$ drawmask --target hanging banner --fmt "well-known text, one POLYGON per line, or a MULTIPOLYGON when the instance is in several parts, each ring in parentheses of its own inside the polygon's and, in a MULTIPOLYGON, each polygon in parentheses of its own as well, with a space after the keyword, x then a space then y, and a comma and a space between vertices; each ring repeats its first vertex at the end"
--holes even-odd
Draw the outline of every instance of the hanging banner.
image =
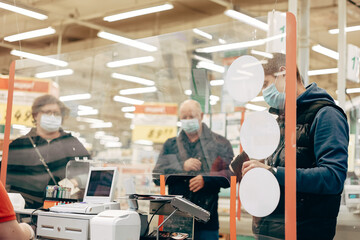
POLYGON ((177 104, 169 103, 146 103, 142 105, 137 105, 134 113, 134 117, 132 121, 134 128, 132 134, 132 141, 144 140, 149 141, 155 143, 164 143, 168 138, 175 137, 177 133, 177 123, 178 119, 177 112, 177 104))
POLYGON ((359 68, 360 54, 360 50, 357 46, 350 44, 348 44, 347 59, 347 79, 351 81, 359 83, 360 81, 359 71, 360 67, 359 68))
MULTIPOLYGON (((34 99, 44 94, 52 93, 56 96, 58 95, 58 88, 51 80, 47 79, 41 79, 21 77, 16 77, 14 83, 13 107, 12 108, 12 120, 11 124, 16 124, 23 125, 29 127, 33 126, 32 120, 31 107, 34 99)), ((8 85, 8 76, 0 76, 0 124, 5 124, 5 116, 7 103, 8 85)))
MULTIPOLYGON (((267 34, 268 39, 271 39, 271 37, 284 35, 285 32, 286 34, 286 13, 274 11, 270 11, 272 12, 268 12, 268 23, 269 27, 268 36, 267 34)), ((281 37, 277 37, 267 42, 266 47, 266 52, 272 53, 274 52, 285 53, 286 43, 285 45, 286 41, 285 36, 281 37)))

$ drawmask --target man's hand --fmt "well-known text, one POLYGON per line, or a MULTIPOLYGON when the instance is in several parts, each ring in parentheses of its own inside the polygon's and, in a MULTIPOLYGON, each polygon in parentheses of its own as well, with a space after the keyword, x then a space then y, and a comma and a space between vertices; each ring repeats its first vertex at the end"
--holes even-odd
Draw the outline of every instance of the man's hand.
POLYGON ((254 168, 261 167, 261 168, 270 169, 271 167, 257 160, 249 160, 251 161, 247 161, 243 163, 242 170, 242 176, 243 176, 250 170, 254 168))
POLYGON ((195 192, 196 192, 203 188, 204 186, 204 180, 202 176, 200 175, 199 175, 195 177, 191 179, 190 178, 189 185, 190 191, 195 192))
POLYGON ((184 170, 188 172, 189 171, 197 171, 201 170, 201 165, 202 165, 200 161, 200 160, 194 158, 190 158, 184 162, 184 167, 183 165, 184 170))

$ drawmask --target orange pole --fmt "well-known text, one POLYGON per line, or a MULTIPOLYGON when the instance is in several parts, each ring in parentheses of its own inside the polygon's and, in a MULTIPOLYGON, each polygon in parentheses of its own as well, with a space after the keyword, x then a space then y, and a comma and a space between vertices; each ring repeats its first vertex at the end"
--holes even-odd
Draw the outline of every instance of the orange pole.
MULTIPOLYGON (((161 195, 165 195, 165 175, 160 175, 160 193, 161 195)), ((159 225, 163 222, 164 218, 164 216, 163 215, 159 215, 158 225, 159 225)), ((159 230, 162 231, 163 229, 163 225, 159 230)))
POLYGON ((231 193, 230 194, 230 240, 236 240, 236 176, 231 176, 231 182, 230 189, 231 193))
POLYGON ((6 113, 4 137, 3 150, 3 154, 1 164, 1 181, 5 187, 6 183, 7 166, 8 160, 8 155, 10 139, 11 118, 12 114, 13 96, 14 87, 15 65, 15 61, 13 61, 10 66, 9 76, 8 89, 7 106, 6 113))
POLYGON ((287 11, 286 18, 286 83, 285 122, 285 240, 295 240, 297 235, 296 232, 296 96, 297 83, 296 76, 296 21, 295 16, 291 13, 287 11))

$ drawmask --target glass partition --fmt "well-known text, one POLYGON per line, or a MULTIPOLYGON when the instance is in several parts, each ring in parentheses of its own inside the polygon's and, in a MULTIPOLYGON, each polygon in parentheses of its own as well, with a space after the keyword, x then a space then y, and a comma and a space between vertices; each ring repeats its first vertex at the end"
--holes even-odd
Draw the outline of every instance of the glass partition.
MULTIPOLYGON (((115 196, 123 210, 134 205, 128 198, 128 194, 160 195, 160 175, 165 175, 166 194, 182 196, 210 213, 210 220, 206 223, 183 217, 183 213, 173 216, 164 226, 164 231, 188 233, 190 238, 195 238, 205 230, 225 236, 230 234, 230 177, 235 174, 240 184, 239 193, 242 203, 237 210, 241 216, 236 222, 236 232, 239 237, 254 238, 254 234, 262 239, 280 239, 284 237, 284 125, 286 60, 285 47, 285 13, 275 13, 271 14, 267 30, 239 22, 234 22, 164 35, 139 40, 147 50, 118 44, 48 57, 62 61, 57 66, 29 59, 16 61, 16 66, 10 150, 9 154, 7 183, 12 191, 22 192, 29 207, 38 208, 44 199, 43 193, 48 185, 52 185, 65 178, 65 165, 71 160, 99 163, 103 166, 117 166, 119 174, 115 196), (50 98, 38 99, 45 94, 51 94, 57 97, 65 106, 50 98), (44 159, 53 175, 48 173, 40 158, 44 159), (277 226, 266 232, 261 226, 277 226), (242 177, 242 171, 248 172, 242 177), (35 142, 31 143, 28 136, 35 142)), ((147 200, 137 200, 139 211, 149 215, 169 214, 161 204, 155 205, 147 200)), ((158 222, 157 215, 147 228, 151 233, 156 227, 158 222)), ((309 162, 300 168, 311 168, 309 162)))

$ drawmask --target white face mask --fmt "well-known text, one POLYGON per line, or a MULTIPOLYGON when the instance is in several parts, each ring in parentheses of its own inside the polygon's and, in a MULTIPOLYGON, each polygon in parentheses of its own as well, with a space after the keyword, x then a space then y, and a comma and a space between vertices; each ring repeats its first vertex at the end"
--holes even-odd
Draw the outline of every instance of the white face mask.
POLYGON ((41 115, 40 124, 41 128, 48 132, 53 132, 58 131, 61 126, 62 121, 62 117, 61 116, 57 116, 51 115, 43 114, 41 115))
POLYGON ((198 119, 194 118, 195 119, 182 119, 181 122, 182 125, 181 126, 183 130, 187 133, 194 133, 198 131, 199 129, 200 128, 198 119))

